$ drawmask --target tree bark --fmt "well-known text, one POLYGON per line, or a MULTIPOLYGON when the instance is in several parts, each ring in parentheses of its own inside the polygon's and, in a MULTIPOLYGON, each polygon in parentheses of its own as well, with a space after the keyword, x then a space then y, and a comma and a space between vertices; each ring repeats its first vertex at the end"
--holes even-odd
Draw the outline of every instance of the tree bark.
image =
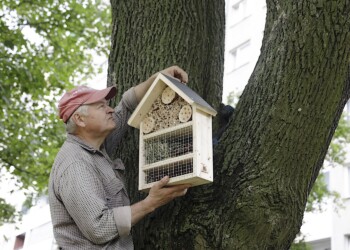
MULTIPOLYGON (((307 197, 318 174, 343 109, 349 97, 350 90, 349 77, 350 41, 350 4, 347 0, 337 1, 284 1, 268 0, 266 25, 261 54, 251 78, 240 99, 233 118, 215 150, 214 166, 215 172, 213 184, 191 188, 187 195, 161 208, 138 224, 133 230, 135 249, 288 249, 300 229, 307 197)), ((186 70, 190 77, 189 85, 215 108, 219 108, 222 90, 224 25, 224 1, 121 1, 112 0, 113 29, 109 68, 108 85, 118 84, 118 99, 126 89, 157 71, 170 65, 177 64, 186 70)), ((138 131, 132 131, 117 153, 123 160, 127 169, 128 188, 133 202, 145 197, 137 191, 138 145, 138 131)))

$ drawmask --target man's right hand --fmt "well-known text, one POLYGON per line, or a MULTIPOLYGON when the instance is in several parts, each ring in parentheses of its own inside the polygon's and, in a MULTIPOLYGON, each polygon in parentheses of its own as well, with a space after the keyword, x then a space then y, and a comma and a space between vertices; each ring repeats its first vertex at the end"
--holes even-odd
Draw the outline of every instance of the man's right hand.
POLYGON ((169 183, 170 177, 166 176, 159 181, 154 184, 150 190, 148 196, 143 200, 139 202, 132 205, 131 208, 131 224, 134 225, 145 216, 153 211, 159 207, 166 204, 177 197, 182 196, 186 194, 187 190, 192 185, 188 184, 169 186, 165 186, 169 183))
POLYGON ((148 195, 145 200, 154 211, 157 208, 166 204, 177 197, 179 197, 185 195, 187 191, 187 189, 191 187, 191 185, 190 184, 186 184, 170 186, 166 186, 168 183, 170 179, 167 175, 159 181, 154 184, 150 190, 148 195))

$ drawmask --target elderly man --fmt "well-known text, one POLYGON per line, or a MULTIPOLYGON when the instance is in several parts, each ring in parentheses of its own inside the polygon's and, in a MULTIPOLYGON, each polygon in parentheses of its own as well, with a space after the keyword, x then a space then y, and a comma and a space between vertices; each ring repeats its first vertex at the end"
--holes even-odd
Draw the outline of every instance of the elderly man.
MULTIPOLYGON (((120 142, 127 127, 127 120, 156 77, 156 73, 147 80, 125 92, 121 101, 115 109, 109 107, 107 101, 115 96, 117 88, 111 87, 101 90, 97 90, 82 86, 65 93, 59 102, 59 113, 60 117, 66 125, 67 139, 57 155, 50 175, 49 186, 49 198, 54 235, 60 249, 133 249, 132 237, 130 233, 131 227, 148 214, 177 197, 185 194, 190 185, 183 185, 166 187, 170 177, 165 177, 154 185, 145 199, 137 203, 131 205, 128 196, 123 179, 124 166, 120 159, 113 160, 108 156, 120 142)), ((172 66, 160 72, 177 78, 185 83, 188 79, 187 73, 177 66, 172 66)))

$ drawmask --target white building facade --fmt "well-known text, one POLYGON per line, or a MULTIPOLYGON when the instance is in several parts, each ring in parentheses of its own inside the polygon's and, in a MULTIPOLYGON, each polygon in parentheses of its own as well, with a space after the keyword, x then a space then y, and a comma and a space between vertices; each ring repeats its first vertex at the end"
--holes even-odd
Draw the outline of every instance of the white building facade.
POLYGON ((264 29, 266 12, 266 5, 264 0, 226 0, 226 30, 225 53, 224 81, 223 90, 223 102, 226 103, 228 95, 233 92, 234 94, 239 96, 243 90, 254 68, 260 53, 264 29))
POLYGON ((350 159, 350 146, 347 150, 348 153, 346 162, 343 166, 339 165, 326 167, 324 170, 329 190, 335 191, 341 196, 340 204, 336 204, 331 199, 324 204, 322 212, 304 213, 304 223, 301 229, 302 234, 305 236, 305 240, 309 243, 313 250, 350 250, 350 159))
POLYGON ((3 250, 57 250, 57 246, 53 236, 53 233, 49 207, 47 197, 42 197, 37 203, 37 204, 30 209, 23 215, 23 219, 20 223, 12 224, 7 224, 1 227, 0 228, 0 249, 3 250))

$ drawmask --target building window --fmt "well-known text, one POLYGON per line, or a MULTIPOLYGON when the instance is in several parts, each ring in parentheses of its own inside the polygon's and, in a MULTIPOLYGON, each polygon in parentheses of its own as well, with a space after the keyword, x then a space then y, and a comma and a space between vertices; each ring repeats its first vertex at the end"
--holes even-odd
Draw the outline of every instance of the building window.
POLYGON ((345 168, 345 172, 346 170, 345 175, 345 197, 350 197, 350 166, 346 167, 345 168))
POLYGON ((349 121, 350 123, 350 101, 348 101, 344 109, 344 114, 345 120, 349 121))
POLYGON ((14 247, 13 249, 15 250, 19 250, 23 248, 25 239, 25 233, 22 234, 17 236, 16 237, 14 247))
POLYGON ((232 4, 230 18, 231 16, 231 25, 235 25, 246 17, 248 12, 247 9, 247 1, 249 0, 238 0, 240 1, 236 1, 232 4))
POLYGON ((324 177, 324 181, 328 191, 329 189, 330 191, 330 172, 328 171, 324 171, 326 172, 323 172, 324 177))
POLYGON ((350 250, 350 235, 345 235, 345 246, 344 250, 350 250))
POLYGON ((251 46, 250 45, 250 40, 249 40, 229 51, 228 59, 227 64, 229 71, 227 72, 231 72, 249 63, 250 59, 251 46))

